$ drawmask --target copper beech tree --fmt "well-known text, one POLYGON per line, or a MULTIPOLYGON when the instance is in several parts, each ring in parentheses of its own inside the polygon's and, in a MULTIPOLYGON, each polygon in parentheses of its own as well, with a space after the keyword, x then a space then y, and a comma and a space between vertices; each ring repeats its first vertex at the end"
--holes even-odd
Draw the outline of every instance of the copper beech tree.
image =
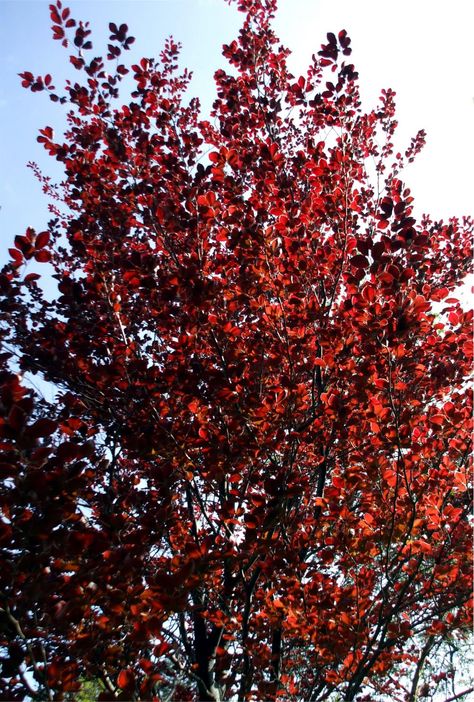
POLYGON ((434 668, 433 654, 463 638, 470 625, 471 572, 469 452, 471 400, 468 388, 471 313, 464 312, 454 293, 467 272, 473 223, 470 217, 445 223, 414 215, 412 195, 401 179, 401 170, 424 145, 421 131, 402 155, 394 150, 394 92, 385 89, 375 110, 363 112, 347 33, 329 34, 303 77, 289 74, 287 54, 271 28, 277 0, 237 0, 245 19, 238 38, 222 50, 232 68, 215 73, 217 94, 209 120, 201 119, 198 100, 185 97, 191 74, 178 68, 179 46, 170 38, 157 61, 145 57, 129 67, 122 60, 133 41, 126 25, 110 24, 110 41, 103 59, 94 55, 88 23, 75 21, 59 1, 50 7, 54 38, 69 48, 73 77, 60 93, 50 75, 20 74, 24 86, 66 106, 68 128, 59 141, 47 125, 37 138, 64 169, 64 181, 56 186, 33 165, 52 204, 48 230, 18 235, 0 277, 2 333, 1 414, 0 699, 73 700, 83 685, 98 689, 102 700, 414 700, 446 691, 442 699, 470 692, 447 687, 452 670, 434 668), (30 388, 33 373, 58 390, 53 404, 30 388))

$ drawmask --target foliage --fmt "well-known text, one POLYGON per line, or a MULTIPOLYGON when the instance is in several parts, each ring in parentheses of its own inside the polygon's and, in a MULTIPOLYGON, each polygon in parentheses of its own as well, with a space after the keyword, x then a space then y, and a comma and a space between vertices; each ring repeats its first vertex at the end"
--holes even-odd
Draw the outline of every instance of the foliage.
POLYGON ((66 702, 92 702, 98 699, 104 688, 98 680, 89 680, 79 679, 80 686, 80 690, 66 694, 64 698, 66 702))
POLYGON ((177 69, 178 44, 168 39, 158 61, 144 58, 129 68, 120 60, 133 41, 126 26, 111 24, 106 58, 93 57, 89 25, 74 20, 59 1, 50 7, 54 39, 74 48, 70 60, 79 77, 58 93, 50 75, 20 74, 24 86, 68 107, 68 131, 59 141, 48 125, 37 138, 64 169, 64 182, 56 187, 35 169, 53 203, 48 231, 17 236, 0 280, 3 347, 1 385, 1 686, 2 699, 63 699, 78 693, 83 679, 101 685, 99 699, 170 700, 413 700, 434 690, 436 675, 422 676, 433 652, 462 638, 470 623, 471 559, 468 516, 471 502, 469 471, 471 398, 468 388, 471 316, 452 295, 467 273, 473 224, 470 218, 442 223, 414 216, 412 195, 400 178, 401 168, 422 148, 424 133, 418 134, 404 155, 394 153, 394 92, 385 89, 375 110, 363 112, 347 33, 330 34, 303 77, 294 78, 287 69, 288 52, 272 33, 275 0, 238 0, 245 19, 239 37, 222 50, 232 69, 215 73, 217 95, 210 121, 200 119, 198 99, 184 99, 191 73, 177 69), (54 403, 48 403, 27 387, 24 374, 37 374, 59 390, 54 403), (44 277, 27 269, 30 260, 53 272, 58 291, 52 302, 44 292, 44 277), (118 93, 131 87, 131 94, 122 104, 118 93))

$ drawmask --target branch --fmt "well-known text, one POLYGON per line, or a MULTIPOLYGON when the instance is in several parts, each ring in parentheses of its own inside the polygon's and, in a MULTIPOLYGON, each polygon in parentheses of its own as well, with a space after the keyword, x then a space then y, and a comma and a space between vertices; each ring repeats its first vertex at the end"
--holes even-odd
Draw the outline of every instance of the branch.
POLYGON ((443 702, 453 702, 457 700, 474 691, 474 686, 472 686, 464 691, 448 698, 443 702))
POLYGON ((413 679, 411 690, 408 698, 408 702, 415 702, 416 698, 416 694, 421 673, 426 659, 433 646, 435 640, 435 636, 430 636, 426 642, 422 650, 420 657, 418 661, 413 679))
POLYGON ((23 631, 19 622, 13 615, 7 603, 4 607, 0 608, 0 612, 4 613, 16 632, 24 642, 27 648, 36 676, 39 681, 43 681, 43 685, 46 691, 48 700, 52 700, 53 698, 52 694, 46 679, 46 671, 41 671, 39 667, 32 649, 31 645, 23 631))

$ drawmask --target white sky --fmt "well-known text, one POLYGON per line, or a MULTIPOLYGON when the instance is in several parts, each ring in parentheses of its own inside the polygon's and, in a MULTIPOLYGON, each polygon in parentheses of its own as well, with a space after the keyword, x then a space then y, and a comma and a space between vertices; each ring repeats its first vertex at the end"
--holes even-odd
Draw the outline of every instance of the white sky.
POLYGON ((404 174, 420 209, 438 217, 474 213, 474 42, 472 34, 474 27, 474 1, 452 0, 448 3, 437 0, 327 0, 281 0, 277 27, 289 45, 299 48, 295 57, 300 71, 304 68, 301 62, 310 54, 315 42, 319 43, 321 31, 336 31, 344 27, 352 38, 353 53, 351 58, 360 74, 362 94, 371 105, 383 87, 391 87, 397 94, 400 147, 408 145, 409 140, 421 127, 427 131, 427 145, 416 161, 404 174))

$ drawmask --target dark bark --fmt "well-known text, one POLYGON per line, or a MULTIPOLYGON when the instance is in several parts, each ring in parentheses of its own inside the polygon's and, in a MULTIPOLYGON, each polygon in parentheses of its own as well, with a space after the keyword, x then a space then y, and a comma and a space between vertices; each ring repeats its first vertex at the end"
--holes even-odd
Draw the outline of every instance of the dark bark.
POLYGON ((270 678, 273 684, 272 697, 276 698, 279 686, 280 672, 282 652, 282 628, 280 626, 273 630, 271 648, 271 661, 270 678))

